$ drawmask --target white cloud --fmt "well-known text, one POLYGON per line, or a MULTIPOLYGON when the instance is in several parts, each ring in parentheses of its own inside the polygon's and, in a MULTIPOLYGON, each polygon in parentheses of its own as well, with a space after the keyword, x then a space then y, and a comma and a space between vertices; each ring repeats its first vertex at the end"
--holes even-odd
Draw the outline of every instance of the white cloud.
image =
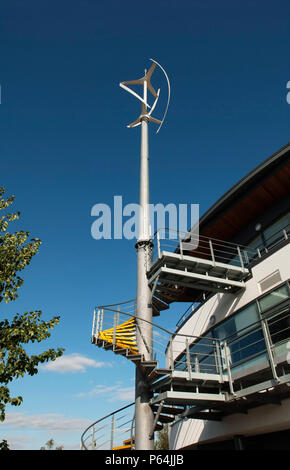
POLYGON ((90 367, 96 368, 107 367, 112 367, 112 363, 99 362, 89 358, 77 353, 71 353, 73 354, 64 355, 60 357, 55 360, 48 363, 40 366, 40 369, 48 371, 56 372, 60 373, 75 372, 85 372, 86 369, 90 367))
POLYGON ((103 385, 96 385, 94 388, 87 392, 80 393, 75 396, 79 398, 86 397, 93 397, 103 395, 107 397, 108 401, 134 401, 135 391, 135 387, 124 387, 122 382, 118 382, 114 385, 109 386, 103 385))
POLYGON ((80 418, 73 418, 67 417, 63 415, 53 414, 44 414, 28 415, 24 413, 18 412, 16 413, 7 413, 4 423, 0 426, 7 426, 12 427, 15 429, 31 428, 35 429, 53 431, 65 431, 69 432, 74 431, 79 431, 85 428, 90 422, 89 420, 80 418))
POLYGON ((134 401, 135 397, 135 388, 133 387, 121 387, 115 391, 109 401, 113 401, 117 400, 124 401, 134 401))
POLYGON ((33 440, 32 438, 28 437, 19 436, 6 434, 1 435, 1 440, 3 439, 7 440, 8 445, 10 450, 22 450, 26 448, 28 443, 29 444, 34 441, 33 440))

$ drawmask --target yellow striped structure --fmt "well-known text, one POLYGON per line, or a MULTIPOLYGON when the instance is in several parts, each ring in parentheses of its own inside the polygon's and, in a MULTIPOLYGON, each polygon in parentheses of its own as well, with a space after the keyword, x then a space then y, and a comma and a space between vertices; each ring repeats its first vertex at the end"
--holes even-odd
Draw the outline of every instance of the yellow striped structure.
POLYGON ((128 320, 114 328, 112 328, 99 332, 98 338, 112 344, 114 344, 120 348, 124 349, 128 349, 134 354, 138 354, 136 343, 136 322, 134 316, 128 320))
POLYGON ((135 448, 135 439, 133 435, 132 441, 132 445, 131 442, 131 438, 127 439, 123 441, 123 445, 121 446, 114 447, 110 450, 124 450, 128 449, 135 448))

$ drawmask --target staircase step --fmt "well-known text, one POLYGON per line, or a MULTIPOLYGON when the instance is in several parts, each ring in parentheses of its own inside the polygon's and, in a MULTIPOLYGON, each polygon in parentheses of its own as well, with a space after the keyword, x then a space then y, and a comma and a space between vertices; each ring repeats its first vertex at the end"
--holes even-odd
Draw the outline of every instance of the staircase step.
POLYGON ((162 413, 159 415, 158 422, 163 423, 170 423, 174 421, 175 417, 174 416, 170 416, 162 413))
POLYGON ((141 364, 142 368, 143 366, 144 372, 145 372, 147 376, 149 376, 151 372, 155 370, 158 364, 158 362, 156 361, 142 361, 141 364))
POLYGON ((165 369, 160 368, 153 370, 148 376, 149 381, 152 382, 157 378, 159 378, 165 375, 171 374, 172 373, 172 369, 165 369))
POLYGON ((221 421, 223 417, 222 413, 221 412, 213 411, 197 411, 185 417, 189 418, 210 421, 221 421))
POLYGON ((160 311, 165 310, 169 308, 169 305, 160 298, 158 294, 156 295, 154 295, 152 302, 154 307, 160 311))
POLYGON ((133 362, 137 363, 141 363, 142 362, 144 358, 143 355, 135 354, 128 354, 126 357, 133 362))
POLYGON ((114 447, 113 446, 112 451, 129 450, 132 448, 130 447, 134 448, 134 445, 131 446, 131 444, 126 444, 128 445, 117 446, 119 447, 114 447))
POLYGON ((151 368, 152 367, 156 368, 156 367, 158 363, 157 361, 142 361, 142 366, 145 367, 151 368))
MULTIPOLYGON (((131 444, 131 438, 129 438, 123 441, 123 445, 127 445, 131 444)), ((133 445, 135 442, 135 438, 133 435, 132 440, 133 445)))
POLYGON ((122 348, 118 349, 114 349, 113 352, 118 355, 126 355, 126 357, 129 353, 130 351, 129 349, 125 349, 122 348))
POLYGON ((160 378, 159 376, 157 381, 150 383, 150 389, 154 391, 163 391, 167 390, 170 386, 172 382, 172 378, 171 375, 167 375, 160 378))
POLYGON ((178 298, 180 295, 180 289, 181 291, 184 289, 180 288, 180 286, 178 290, 174 288, 169 289, 168 285, 160 285, 158 289, 156 289, 155 295, 159 297, 163 302, 169 304, 173 302, 178 300, 178 298))
POLYGON ((152 316, 155 317, 160 316, 160 312, 153 304, 152 306, 152 316))
MULTIPOLYGON (((185 407, 176 407, 167 405, 163 405, 162 410, 162 414, 174 415, 175 416, 179 415, 184 412, 185 407)), ((158 409, 159 405, 155 404, 157 405, 151 405, 151 407, 154 413, 158 411, 158 409)))

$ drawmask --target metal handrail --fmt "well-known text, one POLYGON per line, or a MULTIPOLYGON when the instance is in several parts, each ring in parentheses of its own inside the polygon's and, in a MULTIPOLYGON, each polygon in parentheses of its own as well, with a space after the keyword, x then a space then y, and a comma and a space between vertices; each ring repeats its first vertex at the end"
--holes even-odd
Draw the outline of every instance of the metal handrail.
MULTIPOLYGON (((170 334, 169 343, 167 350, 169 357, 169 368, 173 369, 186 371, 190 377, 192 373, 197 373, 218 374, 223 377, 227 377, 228 386, 231 394, 235 395, 234 382, 232 376, 232 372, 237 366, 263 354, 267 353, 267 357, 270 369, 276 381, 278 377, 274 358, 275 346, 289 341, 289 336, 276 343, 272 342, 273 336, 286 332, 290 327, 283 327, 271 334, 267 326, 280 322, 278 318, 265 316, 239 330, 238 335, 231 335, 225 338, 211 338, 204 336, 178 334, 174 334, 174 340, 171 332, 165 328, 155 325, 161 332, 161 336, 165 333, 170 334), (245 345, 241 345, 238 349, 232 350, 233 344, 243 341, 252 334, 259 331, 262 333, 262 337, 245 345), (264 344, 263 347, 241 359, 233 361, 233 357, 260 343, 264 344), (191 350, 196 345, 213 348, 210 352, 202 352, 191 350), (196 340, 189 345, 188 339, 196 340), (180 344, 181 344, 177 351, 173 349, 180 344)), ((86 433, 98 423, 135 404, 134 402, 96 421, 85 430, 81 438, 82 448, 87 449, 86 443, 90 436, 85 437, 86 433)), ((126 426, 131 423, 130 429, 125 428, 124 432, 131 431, 131 447, 133 436, 133 419, 125 422, 120 427, 126 426)), ((109 439, 102 441, 98 448, 111 441, 109 439)), ((108 307, 108 313, 116 311, 108 307)), ((289 311, 283 312, 290 316, 289 311)), ((163 345, 162 341, 158 341, 158 344, 163 345)), ((98 431, 105 428, 102 426, 98 431)), ((162 354, 165 356, 165 349, 162 354)), ((127 316, 130 314, 123 312, 127 316)), ((284 300, 279 303, 283 304, 284 300)), ((103 438, 104 434, 99 437, 103 438)))
POLYGON ((218 262, 219 263, 236 266, 245 270, 245 268, 249 263, 249 259, 258 254, 257 251, 247 246, 204 236, 189 232, 182 232, 174 229, 164 228, 160 228, 155 233, 153 239, 156 238, 157 244, 157 254, 160 259, 162 255, 162 248, 168 248, 175 253, 179 253, 183 257, 185 253, 190 252, 192 256, 203 259, 208 259, 212 261, 214 265, 218 262), (163 237, 162 235, 163 231, 165 234, 169 233, 169 237, 163 237), (170 236, 173 232, 174 237, 170 236))
MULTIPOLYGON (((239 335, 234 334, 223 338, 217 338, 199 335, 195 335, 180 333, 174 333, 163 327, 152 322, 142 319, 137 316, 133 316, 136 319, 140 321, 152 324, 153 330, 153 343, 151 352, 152 352, 155 359, 158 354, 158 359, 165 359, 166 365, 169 363, 171 368, 173 368, 173 362, 180 362, 180 358, 184 354, 186 340, 190 341, 190 348, 194 347, 195 345, 211 347, 215 349, 217 343, 222 348, 225 341, 230 346, 238 341, 245 338, 256 331, 261 330, 262 326, 269 319, 265 318, 259 319, 256 321, 239 330, 239 335)), ((118 309, 105 308, 103 309, 103 314, 113 313, 118 315, 122 314, 126 317, 130 316, 132 319, 131 315, 118 309)), ((204 357, 209 353, 199 352, 194 352, 197 356, 204 357)), ((255 343, 246 345, 245 349, 261 341, 260 339, 255 343)), ((114 325, 114 320, 111 319, 111 324, 114 325)), ((95 330, 94 335, 99 334, 95 330)), ((239 353, 238 349, 235 353, 239 353)), ((283 303, 284 299, 280 302, 283 303)))
MULTIPOLYGON (((208 244, 207 248, 209 252, 203 253, 199 250, 200 253, 210 255, 210 244, 214 244, 214 251, 233 255, 236 253, 231 253, 230 250, 237 250, 238 247, 244 251, 244 257, 249 258, 255 257, 260 258, 262 257, 261 250, 269 251, 271 248, 271 240, 279 235, 279 239, 275 242, 275 246, 282 240, 289 239, 290 229, 289 231, 290 224, 288 224, 283 227, 271 235, 266 241, 266 245, 263 243, 254 248, 250 246, 226 241, 201 235, 197 235, 191 232, 184 232, 168 228, 169 227, 159 228, 154 234, 153 239, 156 238, 157 242, 158 256, 160 256, 161 242, 162 241, 162 245, 168 247, 172 248, 172 243, 177 242, 176 250, 182 251, 182 243, 187 244, 190 248, 191 244, 195 253, 198 253, 197 248, 206 242, 208 244), (161 236, 162 232, 175 234, 175 237, 168 236, 169 238, 161 236), (195 240, 195 243, 193 244, 185 240, 188 238, 191 240, 195 240), (226 248, 226 251, 222 250, 218 247, 226 248), (165 243, 161 240, 166 240, 165 243)), ((222 256, 217 254, 217 257, 222 258, 222 256)), ((251 263, 253 260, 249 260, 251 263)))
MULTIPOLYGON (((81 436, 81 449, 88 450, 89 450, 85 444, 85 443, 89 438, 90 436, 85 437, 86 433, 91 429, 94 429, 95 425, 103 421, 108 418, 113 416, 118 413, 136 404, 133 401, 132 403, 112 412, 90 424, 84 431, 81 436)), ((98 429, 101 429, 110 425, 106 425, 101 428, 98 429)), ((105 441, 100 445, 102 445, 109 441, 105 441)), ((131 420, 127 422, 131 424, 131 420)))
MULTIPOLYGON (((235 247, 237 245, 243 248, 248 248, 248 246, 241 244, 230 242, 212 237, 208 237, 198 234, 200 235, 195 235, 194 232, 186 231, 188 232, 182 231, 181 231, 167 227, 160 227, 159 229, 155 231, 153 238, 153 239, 158 236, 156 235, 162 231, 164 231, 173 232, 177 234, 183 234, 185 239, 186 237, 196 238, 199 240, 211 240, 215 242, 219 242, 223 245, 227 245, 235 247)), ((181 239, 178 235, 175 240, 179 241, 181 239)), ((182 240, 180 241, 187 243, 186 240, 182 240)))
POLYGON ((268 244, 271 244, 270 240, 280 234, 282 236, 278 239, 280 240, 276 243, 279 243, 279 241, 284 239, 285 240, 289 238, 288 235, 290 235, 290 224, 288 224, 286 225, 278 230, 279 231, 274 232, 269 238, 265 239, 266 245, 265 247, 264 243, 260 243, 255 249, 256 250, 261 249, 265 249, 265 248, 269 249, 268 244), (283 233, 283 237, 282 235, 283 233))
MULTIPOLYGON (((95 310, 99 309, 100 310, 106 310, 112 312, 118 313, 129 317, 137 319, 144 322, 149 323, 154 327, 164 332, 173 337, 179 336, 184 337, 198 339, 205 339, 210 341, 211 339, 212 338, 207 338, 203 336, 198 335, 186 334, 172 332, 161 326, 155 323, 145 319, 141 318, 136 315, 132 315, 126 312, 120 310, 114 309, 109 308, 104 306, 99 306, 95 308, 95 310)), ((213 340, 218 341, 217 337, 213 340)), ((117 305, 119 304, 115 304, 113 305, 117 305)))
MULTIPOLYGON (((152 343, 152 347, 149 348, 153 358, 158 363, 158 367, 164 367, 168 369, 174 369, 174 365, 177 359, 185 349, 187 344, 191 344, 195 341, 198 341, 205 346, 211 346, 218 355, 218 351, 222 344, 219 339, 181 333, 174 333, 163 327, 147 320, 134 316, 135 319, 152 325, 153 334, 152 343)), ((133 316, 126 312, 120 311, 119 306, 115 304, 113 308, 110 307, 98 309, 98 316, 100 311, 102 316, 109 316, 111 324, 110 326, 116 327, 116 315, 122 323, 122 315, 126 318, 133 316)), ((101 332, 97 329, 95 320, 94 319, 93 338, 93 343, 98 338, 100 341, 109 340, 113 345, 112 347, 114 351, 114 343, 112 341, 112 327, 110 330, 110 338, 103 333, 99 336, 101 332)), ((120 343, 115 345, 116 349, 120 350, 120 343)), ((221 369, 217 369, 217 373, 222 373, 221 369)), ((187 370, 191 367, 188 363, 187 370)))
MULTIPOLYGON (((279 230, 273 234, 272 234, 270 238, 266 240, 266 245, 267 245, 270 239, 277 236, 278 235, 280 235, 279 239, 275 244, 276 247, 279 242, 289 239, 288 234, 290 235, 290 224, 287 224, 287 225, 279 230)), ((196 309, 189 311, 192 306, 195 303, 192 303, 186 310, 182 315, 176 324, 177 328, 178 326, 179 328, 190 315, 192 311, 193 313, 196 309)), ((250 249, 255 253, 256 257, 260 259, 262 257, 261 250, 266 248, 268 252, 275 247, 267 246, 266 247, 262 244, 260 244, 254 249, 250 249)), ((203 303, 204 302, 200 302, 197 308, 199 308, 203 303)), ((252 259, 248 261, 250 265, 254 260, 252 259)), ((243 245, 238 245, 241 246, 243 245)))

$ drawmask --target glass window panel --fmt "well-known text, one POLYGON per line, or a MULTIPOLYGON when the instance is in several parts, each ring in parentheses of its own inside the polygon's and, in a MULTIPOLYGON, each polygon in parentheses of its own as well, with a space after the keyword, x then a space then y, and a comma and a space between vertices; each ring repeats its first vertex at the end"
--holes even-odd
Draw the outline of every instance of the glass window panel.
POLYGON ((228 345, 230 356, 231 363, 234 364, 238 362, 243 361, 255 355, 265 351, 266 347, 263 334, 261 328, 259 328, 238 338, 228 345))
POLYGON ((228 320, 214 329, 214 336, 222 340, 227 340, 228 350, 230 357, 230 361, 233 365, 238 362, 243 361, 265 350, 266 348, 263 335, 259 321, 259 316, 257 303, 253 302, 228 320))
POLYGON ((290 310, 286 309, 288 310, 283 312, 271 318, 267 321, 271 337, 272 343, 275 344, 282 341, 288 340, 290 337, 290 310))
POLYGON ((281 235, 283 237, 282 231, 290 222, 290 217, 289 213, 279 219, 269 227, 267 228, 263 231, 266 242, 268 247, 275 244, 276 243, 281 239, 281 235))
POLYGON ((258 308, 256 302, 254 302, 246 307, 241 311, 234 317, 236 326, 237 333, 238 335, 242 335, 246 332, 245 328, 249 326, 254 324, 259 321, 258 308))
POLYGON ((209 355, 203 357, 199 362, 199 368, 200 372, 211 373, 216 373, 216 362, 214 352, 212 351, 213 352, 209 355))
MULTIPOLYGON (((215 349, 212 343, 212 338, 216 338, 222 341, 226 340, 231 364, 236 364, 247 360, 254 356, 262 354, 266 349, 263 333, 259 321, 259 315, 257 302, 255 301, 242 310, 211 330, 206 336, 190 346, 190 360, 194 371, 197 362, 200 372, 216 373, 216 364, 215 349)), ((268 319, 268 325, 273 344, 275 344, 284 340, 290 338, 290 309, 268 319)), ((262 310, 264 311, 284 300, 288 298, 288 286, 284 285, 260 299, 259 302, 262 310)), ((185 353, 176 364, 176 368, 180 370, 187 370, 185 353)))
POLYGON ((253 250, 257 249, 259 246, 260 248, 262 244, 263 246, 263 241, 261 235, 256 236, 249 244, 246 245, 253 250))
POLYGON ((214 337, 222 340, 240 335, 245 333, 245 328, 256 323, 259 320, 257 304, 254 302, 246 307, 237 314, 225 321, 214 329, 213 333, 214 337))
POLYGON ((234 335, 236 335, 236 326, 235 322, 234 317, 231 317, 231 318, 225 321, 221 324, 219 326, 215 327, 213 332, 213 336, 218 339, 223 340, 234 335))
POLYGON ((262 312, 266 310, 284 300, 288 298, 289 297, 287 285, 283 285, 283 286, 273 291, 264 297, 260 299, 259 298, 259 302, 262 312))
POLYGON ((201 339, 196 343, 190 346, 190 360, 193 370, 198 370, 201 372, 216 373, 215 350, 212 341, 212 336, 208 337, 205 337, 201 339))
POLYGON ((190 346, 190 352, 196 354, 208 354, 212 351, 213 347, 212 340, 205 337, 205 338, 200 339, 199 341, 194 344, 190 346))
POLYGON ((184 354, 178 361, 179 362, 175 362, 174 368, 181 371, 186 370, 186 359, 184 354))
POLYGON ((262 235, 258 234, 249 244, 248 242, 248 247, 254 251, 249 250, 248 253, 249 261, 251 262, 257 258, 257 253, 254 252, 258 247, 263 255, 265 252, 265 245, 269 249, 273 248, 277 244, 284 238, 283 230, 284 228, 289 230, 290 220, 290 213, 288 213, 283 216, 270 226, 263 230, 262 235))

